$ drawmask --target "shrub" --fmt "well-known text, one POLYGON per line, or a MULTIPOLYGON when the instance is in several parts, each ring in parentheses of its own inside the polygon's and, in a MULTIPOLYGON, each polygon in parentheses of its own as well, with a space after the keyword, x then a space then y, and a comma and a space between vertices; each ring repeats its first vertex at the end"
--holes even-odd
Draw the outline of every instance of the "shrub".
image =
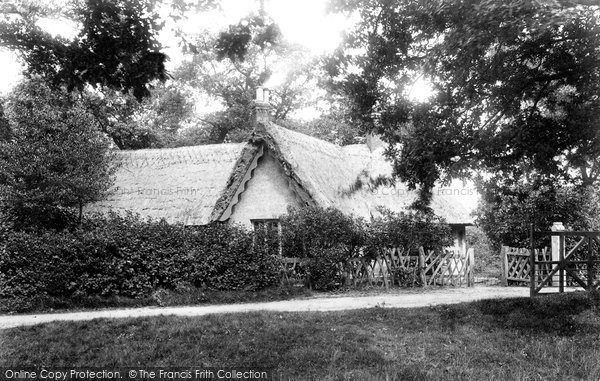
POLYGON ((397 213, 384 209, 380 209, 380 216, 374 217, 368 226, 366 238, 365 254, 372 257, 381 256, 385 250, 392 248, 403 248, 414 255, 418 254, 418 250, 421 246, 428 250, 440 250, 445 247, 452 245, 453 241, 452 231, 448 224, 441 218, 429 213, 418 212, 409 214, 407 213, 397 213))
POLYGON ((148 297, 153 291, 161 288, 176 289, 183 284, 195 284, 218 290, 235 290, 239 289, 256 290, 275 284, 278 279, 278 271, 272 256, 262 249, 253 249, 253 235, 242 227, 217 224, 195 229, 159 221, 142 220, 131 214, 123 216, 112 214, 107 216, 94 216, 85 219, 80 227, 72 231, 6 231, 0 246, 0 298, 17 302, 10 303, 16 310, 26 310, 36 303, 35 298, 82 298, 96 295, 104 297, 117 296, 136 298, 148 297))
POLYGON ((392 271, 393 282, 403 287, 412 287, 423 286, 422 281, 419 270, 416 266, 412 268, 394 268, 393 273, 392 271))
POLYGON ((326 290, 338 287, 341 283, 341 276, 339 268, 339 263, 358 255, 364 241, 365 226, 363 220, 350 215, 346 215, 335 208, 306 207, 304 208, 289 208, 287 214, 281 217, 283 237, 282 242, 283 256, 306 258, 310 259, 305 269, 306 275, 305 281, 309 287, 318 290, 326 290))
POLYGON ((275 284, 278 280, 278 269, 273 257, 260 245, 253 246, 253 233, 240 227, 222 224, 213 224, 200 228, 196 233, 196 245, 189 254, 192 262, 192 270, 190 280, 197 286, 203 286, 217 290, 236 290, 240 289, 251 290, 261 289, 275 284))
POLYGON ((342 275, 340 269, 340 263, 347 259, 347 251, 343 246, 339 245, 321 249, 313 248, 314 257, 306 266, 306 282, 311 289, 324 291, 339 288, 342 284, 342 275))
MULTIPOLYGON (((289 209, 287 215, 282 216, 283 246, 283 256, 307 258, 311 259, 306 266, 306 281, 314 289, 325 290, 341 286, 341 273, 338 265, 352 258, 365 255, 372 258, 384 255, 386 250, 397 247, 404 248, 415 254, 422 245, 426 249, 440 249, 452 245, 453 239, 451 228, 440 218, 432 214, 418 212, 413 214, 395 213, 385 209, 380 209, 380 216, 372 218, 367 224, 363 219, 344 214, 340 211, 333 208, 306 207, 306 208, 289 209)), ((410 286, 418 285, 420 280, 414 271, 393 273, 398 284, 410 286)))
POLYGON ((545 185, 534 187, 533 185, 522 184, 507 188, 497 188, 494 193, 485 194, 483 200, 479 206, 477 223, 498 249, 502 245, 518 247, 529 247, 530 222, 535 222, 535 230, 549 231, 552 223, 558 221, 563 222, 567 230, 595 230, 600 229, 600 191, 592 188, 561 187, 545 185))
POLYGON ((281 221, 283 236, 283 256, 307 258, 318 256, 321 250, 339 246, 347 258, 357 255, 364 241, 364 220, 350 215, 346 215, 334 208, 306 207, 302 208, 289 208, 287 214, 281 217, 281 221))

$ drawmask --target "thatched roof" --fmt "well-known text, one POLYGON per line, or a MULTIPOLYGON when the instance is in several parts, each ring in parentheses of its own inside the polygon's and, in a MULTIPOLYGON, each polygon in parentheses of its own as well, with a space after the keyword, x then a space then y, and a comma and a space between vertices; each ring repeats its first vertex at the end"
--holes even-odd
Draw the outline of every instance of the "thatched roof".
MULTIPOLYGON (((342 147, 269 123, 263 132, 255 133, 248 143, 208 145, 170 149, 126 151, 120 151, 121 166, 116 176, 116 186, 112 196, 104 202, 96 204, 91 209, 104 210, 110 208, 117 211, 130 210, 144 216, 191 225, 201 225, 214 221, 226 219, 242 194, 258 162, 258 158, 267 151, 279 161, 293 191, 305 204, 336 207, 344 212, 366 217, 375 213, 379 205, 398 212, 406 210, 416 197, 416 193, 407 191, 399 182, 395 187, 366 188, 349 192, 357 179, 391 174, 391 164, 384 159, 381 149, 371 152, 365 144, 350 145, 342 147)), ((466 209, 455 196, 439 195, 434 191, 432 209, 450 223, 471 223, 472 219, 466 209)))
MULTIPOLYGON (((404 211, 417 199, 416 191, 409 191, 406 186, 399 182, 392 186, 383 186, 374 188, 366 186, 359 190, 352 191, 353 186, 358 178, 365 179, 391 175, 392 168, 390 163, 384 159, 382 148, 371 152, 365 144, 339 146, 322 140, 280 127, 271 123, 266 129, 271 145, 276 145, 282 160, 292 169, 302 186, 319 205, 336 207, 344 212, 370 218, 379 205, 397 212, 404 211)), ((471 224, 473 219, 458 195, 450 191, 434 189, 434 195, 431 206, 436 214, 446 219, 447 222, 457 224, 471 224)))
POLYGON ((116 175, 115 187, 110 197, 105 201, 94 205, 91 209, 102 211, 112 209, 118 212, 128 210, 157 219, 163 218, 172 223, 178 222, 188 225, 201 225, 209 223, 211 214, 221 193, 225 189, 233 168, 246 144, 221 144, 169 149, 153 149, 130 151, 122 151, 118 153, 121 165, 116 175))

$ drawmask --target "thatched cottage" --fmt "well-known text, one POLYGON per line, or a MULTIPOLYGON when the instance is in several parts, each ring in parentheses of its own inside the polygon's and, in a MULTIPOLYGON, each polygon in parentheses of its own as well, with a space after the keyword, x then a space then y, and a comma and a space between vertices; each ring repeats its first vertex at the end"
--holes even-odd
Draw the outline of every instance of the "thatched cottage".
MULTIPOLYGON (((380 205, 395 211, 405 211, 417 196, 399 183, 394 187, 367 188, 349 192, 357 178, 390 174, 392 165, 383 158, 383 148, 376 145, 376 139, 367 139, 367 144, 340 146, 275 125, 269 121, 266 104, 257 102, 257 118, 253 135, 247 143, 231 143, 167 149, 153 149, 119 152, 122 164, 116 176, 115 190, 108 200, 96 205, 96 209, 130 210, 141 215, 188 225, 202 225, 217 221, 224 221, 250 226, 267 223, 273 224, 291 206, 314 205, 339 208, 343 212, 369 218, 380 205)), ((435 192, 431 208, 452 226, 455 233, 455 245, 465 251, 465 226, 471 224, 472 219, 457 195, 435 192)))

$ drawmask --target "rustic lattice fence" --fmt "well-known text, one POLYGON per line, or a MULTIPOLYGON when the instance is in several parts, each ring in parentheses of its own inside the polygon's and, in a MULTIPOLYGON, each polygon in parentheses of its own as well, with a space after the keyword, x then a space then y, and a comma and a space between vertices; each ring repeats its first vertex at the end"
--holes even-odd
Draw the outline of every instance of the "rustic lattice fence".
MULTIPOLYGON (((524 248, 519 248, 504 246, 501 249, 501 253, 503 273, 503 280, 505 285, 518 286, 529 286, 531 273, 530 249, 524 248)), ((551 272, 551 265, 543 263, 537 264, 535 273, 538 280, 541 280, 551 272)), ((551 251, 546 247, 535 250, 537 261, 545 262, 551 260, 551 251)))
POLYGON ((474 275, 473 271, 474 257, 473 249, 469 249, 465 255, 451 250, 444 250, 443 252, 429 251, 425 252, 421 247, 420 253, 422 268, 422 277, 424 285, 435 285, 472 286, 474 275))
POLYGON ((309 259, 302 258, 290 257, 280 257, 279 259, 281 278, 282 283, 293 284, 300 284, 304 283, 305 272, 304 267, 309 259))
POLYGON ((413 286, 419 284, 419 256, 411 255, 398 248, 388 249, 383 256, 374 259, 368 258, 353 258, 340 265, 342 276, 346 285, 357 287, 368 286, 378 286, 389 287, 395 285, 413 286))
MULTIPOLYGON (((394 248, 386 251, 384 255, 377 258, 354 258, 339 264, 339 271, 346 286, 358 288, 366 286, 380 287, 434 285, 473 286, 473 277, 474 253, 472 248, 465 253, 453 250, 433 251, 427 251, 420 249, 418 254, 414 255, 399 248, 394 248)), ((309 260, 297 258, 281 258, 282 281, 296 283, 302 282, 305 274, 303 267, 309 260)))

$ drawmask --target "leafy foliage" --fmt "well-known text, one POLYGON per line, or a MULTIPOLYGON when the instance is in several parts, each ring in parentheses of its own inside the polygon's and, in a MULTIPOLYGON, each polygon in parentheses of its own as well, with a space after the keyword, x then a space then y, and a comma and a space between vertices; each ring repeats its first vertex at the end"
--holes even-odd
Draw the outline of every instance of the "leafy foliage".
POLYGON ((175 289, 188 284, 215 290, 258 290, 274 284, 279 278, 274 262, 269 254, 253 249, 253 234, 239 227, 219 224, 193 229, 178 225, 170 225, 165 222, 144 221, 133 215, 120 216, 113 214, 106 217, 94 216, 84 218, 82 225, 72 231, 6 232, 0 243, 0 298, 9 299, 20 309, 26 309, 36 302, 35 297, 76 298, 87 296, 122 296, 140 298, 149 296, 156 289, 175 289))
POLYGON ((384 250, 394 248, 402 248, 409 251, 413 255, 417 255, 419 247, 423 247, 427 250, 441 250, 445 247, 452 246, 453 242, 453 237, 451 227, 446 224, 444 220, 432 214, 419 212, 409 214, 401 213, 396 213, 382 208, 381 215, 373 218, 368 225, 366 251, 367 255, 375 256, 381 256, 384 250))
POLYGON ((274 120, 284 120, 294 110, 303 104, 314 79, 311 69, 315 67, 307 58, 304 50, 283 40, 277 25, 265 14, 247 16, 218 35, 214 35, 208 32, 199 35, 190 43, 185 46, 193 56, 191 60, 182 64, 173 75, 177 80, 199 90, 210 99, 215 99, 222 104, 223 110, 211 112, 198 119, 199 123, 192 132, 187 134, 187 138, 196 139, 197 144, 246 141, 253 127, 255 91, 257 87, 266 85, 276 70, 284 70, 289 72, 276 86, 270 86, 272 91, 270 99, 274 120))
POLYGON ((586 186, 597 183, 600 175, 600 130, 596 122, 600 116, 600 105, 597 101, 600 90, 600 56, 598 8, 590 5, 574 6, 568 2, 510 1, 413 1, 397 3, 368 0, 334 1, 334 9, 360 14, 360 23, 348 34, 345 45, 326 62, 332 90, 353 98, 353 114, 393 144, 386 154, 394 161, 394 174, 413 187, 422 186, 422 198, 427 201, 431 195, 429 191, 439 178, 471 176, 475 170, 493 173, 493 178, 479 179, 484 184, 503 183, 509 187, 521 181, 537 178, 586 186), (431 82, 434 92, 429 102, 418 104, 410 100, 408 90, 419 75, 431 82), (373 112, 381 116, 373 121, 373 112))
POLYGON ((140 0, 86 0, 79 2, 73 2, 65 14, 78 23, 79 31, 76 39, 70 40, 60 36, 54 37, 43 31, 36 23, 40 9, 17 4, 3 12, 10 14, 0 24, 0 42, 11 49, 18 51, 27 65, 27 75, 32 76, 41 76, 54 85, 66 85, 69 90, 76 89, 83 90, 86 85, 109 88, 124 92, 131 91, 138 100, 149 95, 148 85, 155 80, 164 81, 167 77, 164 65, 166 58, 156 37, 161 27, 157 10, 154 1, 140 0))
POLYGON ((174 80, 168 83, 156 86, 150 91, 150 95, 141 101, 136 100, 132 95, 119 93, 111 90, 106 90, 100 94, 88 91, 81 93, 82 101, 96 120, 102 132, 110 136, 115 145, 121 149, 163 148, 178 145, 180 131, 185 129, 191 123, 194 113, 193 99, 189 91, 174 80))
POLYGON ((277 121, 280 126, 300 132, 335 144, 342 145, 356 144, 364 142, 364 137, 361 137, 362 133, 360 129, 346 120, 343 113, 334 111, 309 121, 287 120, 277 121))
POLYGON ((339 264, 343 262, 348 258, 344 245, 337 245, 319 250, 317 255, 308 262, 305 269, 306 273, 305 278, 307 284, 310 289, 326 291, 338 288, 342 286, 342 276, 339 264))
POLYGON ((308 286, 318 290, 325 290, 340 286, 341 282, 338 263, 358 255, 364 239, 364 220, 346 215, 334 208, 305 207, 303 208, 290 208, 287 213, 281 217, 282 243, 283 255, 289 257, 309 258, 305 280, 308 286))
POLYGON ((358 254, 358 250, 364 241, 364 221, 351 215, 347 215, 335 208, 307 207, 291 208, 281 218, 283 248, 284 256, 307 258, 319 257, 319 251, 342 245, 347 258, 358 254))
POLYGON ((240 227, 226 224, 214 224, 199 228, 197 233, 200 239, 190 253, 192 261, 191 265, 192 269, 190 280, 195 286, 203 286, 217 290, 258 290, 275 284, 279 280, 277 264, 273 259, 273 254, 262 245, 254 245, 254 234, 240 227))
POLYGON ((88 203, 100 200, 107 194, 115 168, 107 139, 102 135, 93 117, 76 97, 67 93, 51 89, 39 80, 22 83, 5 102, 7 123, 10 135, 8 139, 0 141, 0 197, 3 201, 2 210, 15 220, 16 227, 41 226, 61 229, 68 225, 74 214, 88 203))
POLYGON ((243 62, 247 57, 252 44, 264 52, 268 48, 278 44, 281 37, 281 33, 278 26, 262 14, 260 15, 252 15, 243 19, 238 23, 229 26, 228 30, 220 33, 216 41, 215 47, 218 61, 227 58, 233 62, 243 62))
MULTIPOLYGON (((309 286, 318 290, 324 290, 340 287, 342 281, 339 264, 354 258, 365 256, 369 258, 381 257, 391 248, 401 248, 415 255, 420 247, 433 250, 440 250, 453 244, 453 237, 451 229, 442 219, 431 214, 420 213, 410 214, 394 213, 388 210, 382 209, 381 214, 367 222, 360 218, 345 214, 334 208, 305 207, 296 209, 292 208, 281 219, 283 238, 283 255, 289 257, 310 258, 306 267, 306 280, 309 286)), ((415 271, 405 271, 393 275, 404 285, 413 286, 419 283, 415 271)))
POLYGON ((535 229, 541 231, 548 231, 554 222, 563 222, 566 228, 572 230, 600 230, 600 195, 598 190, 590 187, 586 189, 571 187, 557 187, 550 185, 536 187, 525 185, 518 185, 511 188, 509 192, 490 192, 484 196, 484 202, 480 205, 477 223, 496 246, 506 245, 517 247, 529 247, 529 238, 530 224, 534 223, 535 229))

